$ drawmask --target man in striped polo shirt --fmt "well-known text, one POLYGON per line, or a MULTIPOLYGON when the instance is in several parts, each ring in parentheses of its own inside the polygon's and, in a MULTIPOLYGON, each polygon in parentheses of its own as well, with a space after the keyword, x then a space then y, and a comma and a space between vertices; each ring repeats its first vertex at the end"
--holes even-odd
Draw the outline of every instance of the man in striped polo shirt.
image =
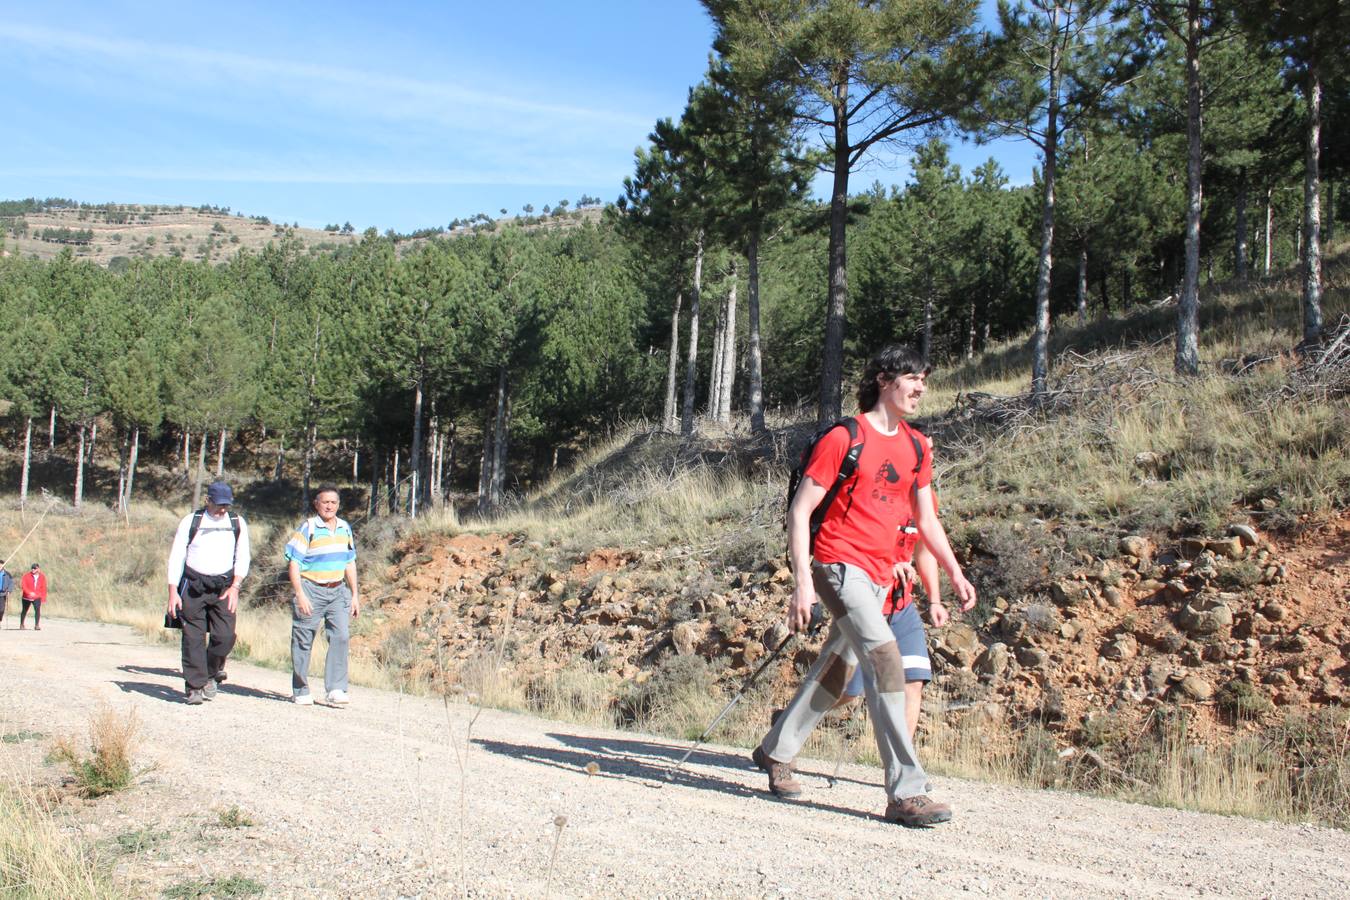
POLYGON ((360 614, 354 538, 349 523, 337 517, 340 499, 337 487, 326 483, 318 490, 313 503, 316 514, 306 519, 296 530, 285 549, 289 579, 294 591, 292 636, 293 698, 296 704, 312 705, 314 701, 309 689, 307 676, 314 637, 322 621, 328 644, 324 680, 328 703, 340 706, 348 703, 349 619, 360 614))

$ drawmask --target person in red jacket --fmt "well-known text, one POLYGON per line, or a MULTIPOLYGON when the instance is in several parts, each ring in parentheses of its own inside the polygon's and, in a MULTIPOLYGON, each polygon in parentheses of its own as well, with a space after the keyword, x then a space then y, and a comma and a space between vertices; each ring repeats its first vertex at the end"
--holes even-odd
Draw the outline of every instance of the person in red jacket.
POLYGON ((41 605, 47 599, 48 585, 47 578, 38 563, 33 563, 29 571, 21 580, 22 607, 21 611, 20 630, 26 629, 25 621, 30 607, 34 610, 34 630, 40 630, 40 621, 41 605))

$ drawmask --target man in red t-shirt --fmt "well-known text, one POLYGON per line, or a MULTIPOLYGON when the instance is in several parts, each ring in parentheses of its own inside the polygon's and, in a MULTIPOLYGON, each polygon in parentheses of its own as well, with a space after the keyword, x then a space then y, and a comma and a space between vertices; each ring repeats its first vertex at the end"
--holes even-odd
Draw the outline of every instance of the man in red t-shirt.
POLYGON ((754 762, 769 773, 771 792, 786 799, 801 795, 791 764, 823 714, 836 704, 858 665, 876 689, 866 694, 885 775, 888 820, 915 827, 950 821, 951 808, 926 796, 928 778, 918 761, 907 728, 904 669, 901 654, 881 610, 896 575, 896 532, 912 516, 922 540, 949 577, 955 594, 965 606, 975 601, 975 589, 964 576, 933 508, 930 453, 919 460, 906 418, 913 415, 924 392, 929 368, 923 356, 906 347, 892 346, 881 350, 867 365, 858 388, 860 454, 857 469, 828 509, 812 546, 809 518, 833 483, 851 443, 846 428, 834 428, 819 441, 789 508, 789 552, 796 585, 788 606, 788 624, 795 632, 807 628, 817 595, 834 618, 820 656, 805 681, 753 755, 754 762))

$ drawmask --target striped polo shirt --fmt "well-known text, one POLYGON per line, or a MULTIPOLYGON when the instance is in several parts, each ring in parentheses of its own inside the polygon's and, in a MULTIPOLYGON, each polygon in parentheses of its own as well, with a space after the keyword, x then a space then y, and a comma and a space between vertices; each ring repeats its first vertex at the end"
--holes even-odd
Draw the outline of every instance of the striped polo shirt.
POLYGON ((344 519, 337 518, 332 529, 327 528, 319 516, 312 516, 298 527, 285 547, 285 559, 299 564, 301 577, 309 581, 324 583, 338 581, 343 578, 346 566, 356 559, 354 539, 350 526, 344 519))

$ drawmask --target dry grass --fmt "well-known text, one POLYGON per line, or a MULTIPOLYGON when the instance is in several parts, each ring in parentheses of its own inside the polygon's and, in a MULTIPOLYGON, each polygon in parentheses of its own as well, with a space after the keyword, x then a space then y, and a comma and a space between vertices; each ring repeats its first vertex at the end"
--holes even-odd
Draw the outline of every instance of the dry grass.
POLYGON ((87 797, 97 797, 123 790, 130 786, 136 774, 131 761, 139 725, 134 708, 121 713, 103 704, 91 717, 88 735, 91 755, 86 758, 78 748, 76 741, 69 737, 58 738, 50 755, 53 760, 69 766, 83 795, 87 797))
POLYGON ((112 885, 106 869, 99 866, 90 850, 64 831, 54 818, 51 809, 30 787, 8 778, 6 783, 0 786, 0 897, 34 900, 109 900, 126 896, 112 885))

